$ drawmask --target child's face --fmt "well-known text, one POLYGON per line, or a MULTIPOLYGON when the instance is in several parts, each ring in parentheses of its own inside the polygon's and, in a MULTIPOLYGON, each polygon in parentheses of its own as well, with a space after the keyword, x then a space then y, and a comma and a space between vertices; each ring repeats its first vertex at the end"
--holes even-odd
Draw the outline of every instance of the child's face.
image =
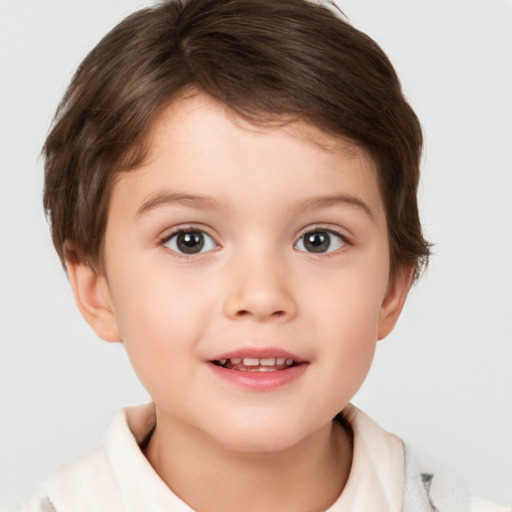
POLYGON ((345 406, 359 388, 369 369, 377 340, 388 333, 396 321, 409 284, 406 277, 390 284, 387 225, 373 162, 354 146, 334 141, 310 127, 294 124, 278 128, 259 128, 228 114, 225 108, 202 95, 173 103, 153 126, 151 150, 143 167, 119 175, 113 188, 105 241, 105 277, 99 277, 95 300, 105 300, 100 321, 89 320, 103 338, 122 339, 137 374, 155 402, 160 419, 179 430, 191 427, 224 446, 244 450, 274 450, 294 445, 314 433, 330 427, 331 419, 345 406), (285 359, 295 360, 289 367, 285 359))

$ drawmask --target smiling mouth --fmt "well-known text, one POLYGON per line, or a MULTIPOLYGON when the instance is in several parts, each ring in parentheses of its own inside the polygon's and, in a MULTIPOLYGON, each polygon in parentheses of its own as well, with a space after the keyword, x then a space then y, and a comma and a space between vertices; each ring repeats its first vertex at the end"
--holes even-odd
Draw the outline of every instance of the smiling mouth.
POLYGON ((241 357, 215 360, 211 361, 214 365, 231 370, 245 371, 250 372, 274 372, 288 369, 303 363, 301 363, 290 358, 280 357, 267 357, 263 358, 241 357))

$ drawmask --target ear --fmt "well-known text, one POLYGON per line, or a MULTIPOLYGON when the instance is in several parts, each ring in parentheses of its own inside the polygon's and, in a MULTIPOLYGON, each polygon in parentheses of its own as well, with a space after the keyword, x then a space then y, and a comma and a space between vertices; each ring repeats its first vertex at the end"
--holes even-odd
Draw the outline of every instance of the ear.
POLYGON ((109 342, 118 342, 122 341, 107 281, 105 277, 89 265, 81 261, 66 260, 66 266, 70 282, 77 305, 83 317, 98 335, 102 339, 109 342))
POLYGON ((389 280, 388 287, 380 310, 377 335, 380 340, 388 336, 396 324, 405 303, 412 282, 414 271, 414 267, 403 267, 397 271, 395 277, 389 280))

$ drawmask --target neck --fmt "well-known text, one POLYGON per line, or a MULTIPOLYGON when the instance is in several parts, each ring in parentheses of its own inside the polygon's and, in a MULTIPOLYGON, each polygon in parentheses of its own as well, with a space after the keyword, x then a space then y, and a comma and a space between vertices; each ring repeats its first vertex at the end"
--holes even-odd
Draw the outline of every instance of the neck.
POLYGON ((282 450, 266 452, 243 452, 226 449, 209 439, 202 433, 183 425, 178 425, 166 416, 160 417, 157 411, 157 425, 145 451, 145 455, 164 482, 184 501, 195 510, 203 512, 237 512, 242 508, 247 512, 258 512, 272 510, 283 512, 307 512, 325 510, 336 501, 347 481, 352 459, 352 445, 350 433, 336 423, 330 424, 291 447, 282 450))

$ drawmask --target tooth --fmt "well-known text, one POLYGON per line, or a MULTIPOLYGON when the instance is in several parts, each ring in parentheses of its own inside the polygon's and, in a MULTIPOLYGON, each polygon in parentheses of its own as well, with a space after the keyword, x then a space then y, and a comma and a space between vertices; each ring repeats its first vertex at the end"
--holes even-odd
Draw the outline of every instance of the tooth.
POLYGON ((227 360, 228 359, 221 359, 220 358, 219 363, 222 365, 226 364, 227 360))
POLYGON ((242 362, 242 358, 231 358, 230 360, 231 364, 238 364, 242 362))
POLYGON ((276 359, 276 363, 277 365, 281 365, 285 364, 285 360, 287 359, 279 357, 277 358, 276 359))
POLYGON ((259 365, 259 359, 255 358, 243 358, 243 364, 246 366, 255 366, 259 365))
POLYGON ((260 367, 259 370, 261 372, 273 372, 278 370, 276 368, 272 366, 273 367, 260 367))
POLYGON ((260 359, 260 364, 263 366, 274 366, 276 362, 276 359, 274 358, 264 358, 260 359))
POLYGON ((285 363, 286 363, 287 366, 291 366, 293 364, 294 360, 292 359, 286 359, 285 363))

